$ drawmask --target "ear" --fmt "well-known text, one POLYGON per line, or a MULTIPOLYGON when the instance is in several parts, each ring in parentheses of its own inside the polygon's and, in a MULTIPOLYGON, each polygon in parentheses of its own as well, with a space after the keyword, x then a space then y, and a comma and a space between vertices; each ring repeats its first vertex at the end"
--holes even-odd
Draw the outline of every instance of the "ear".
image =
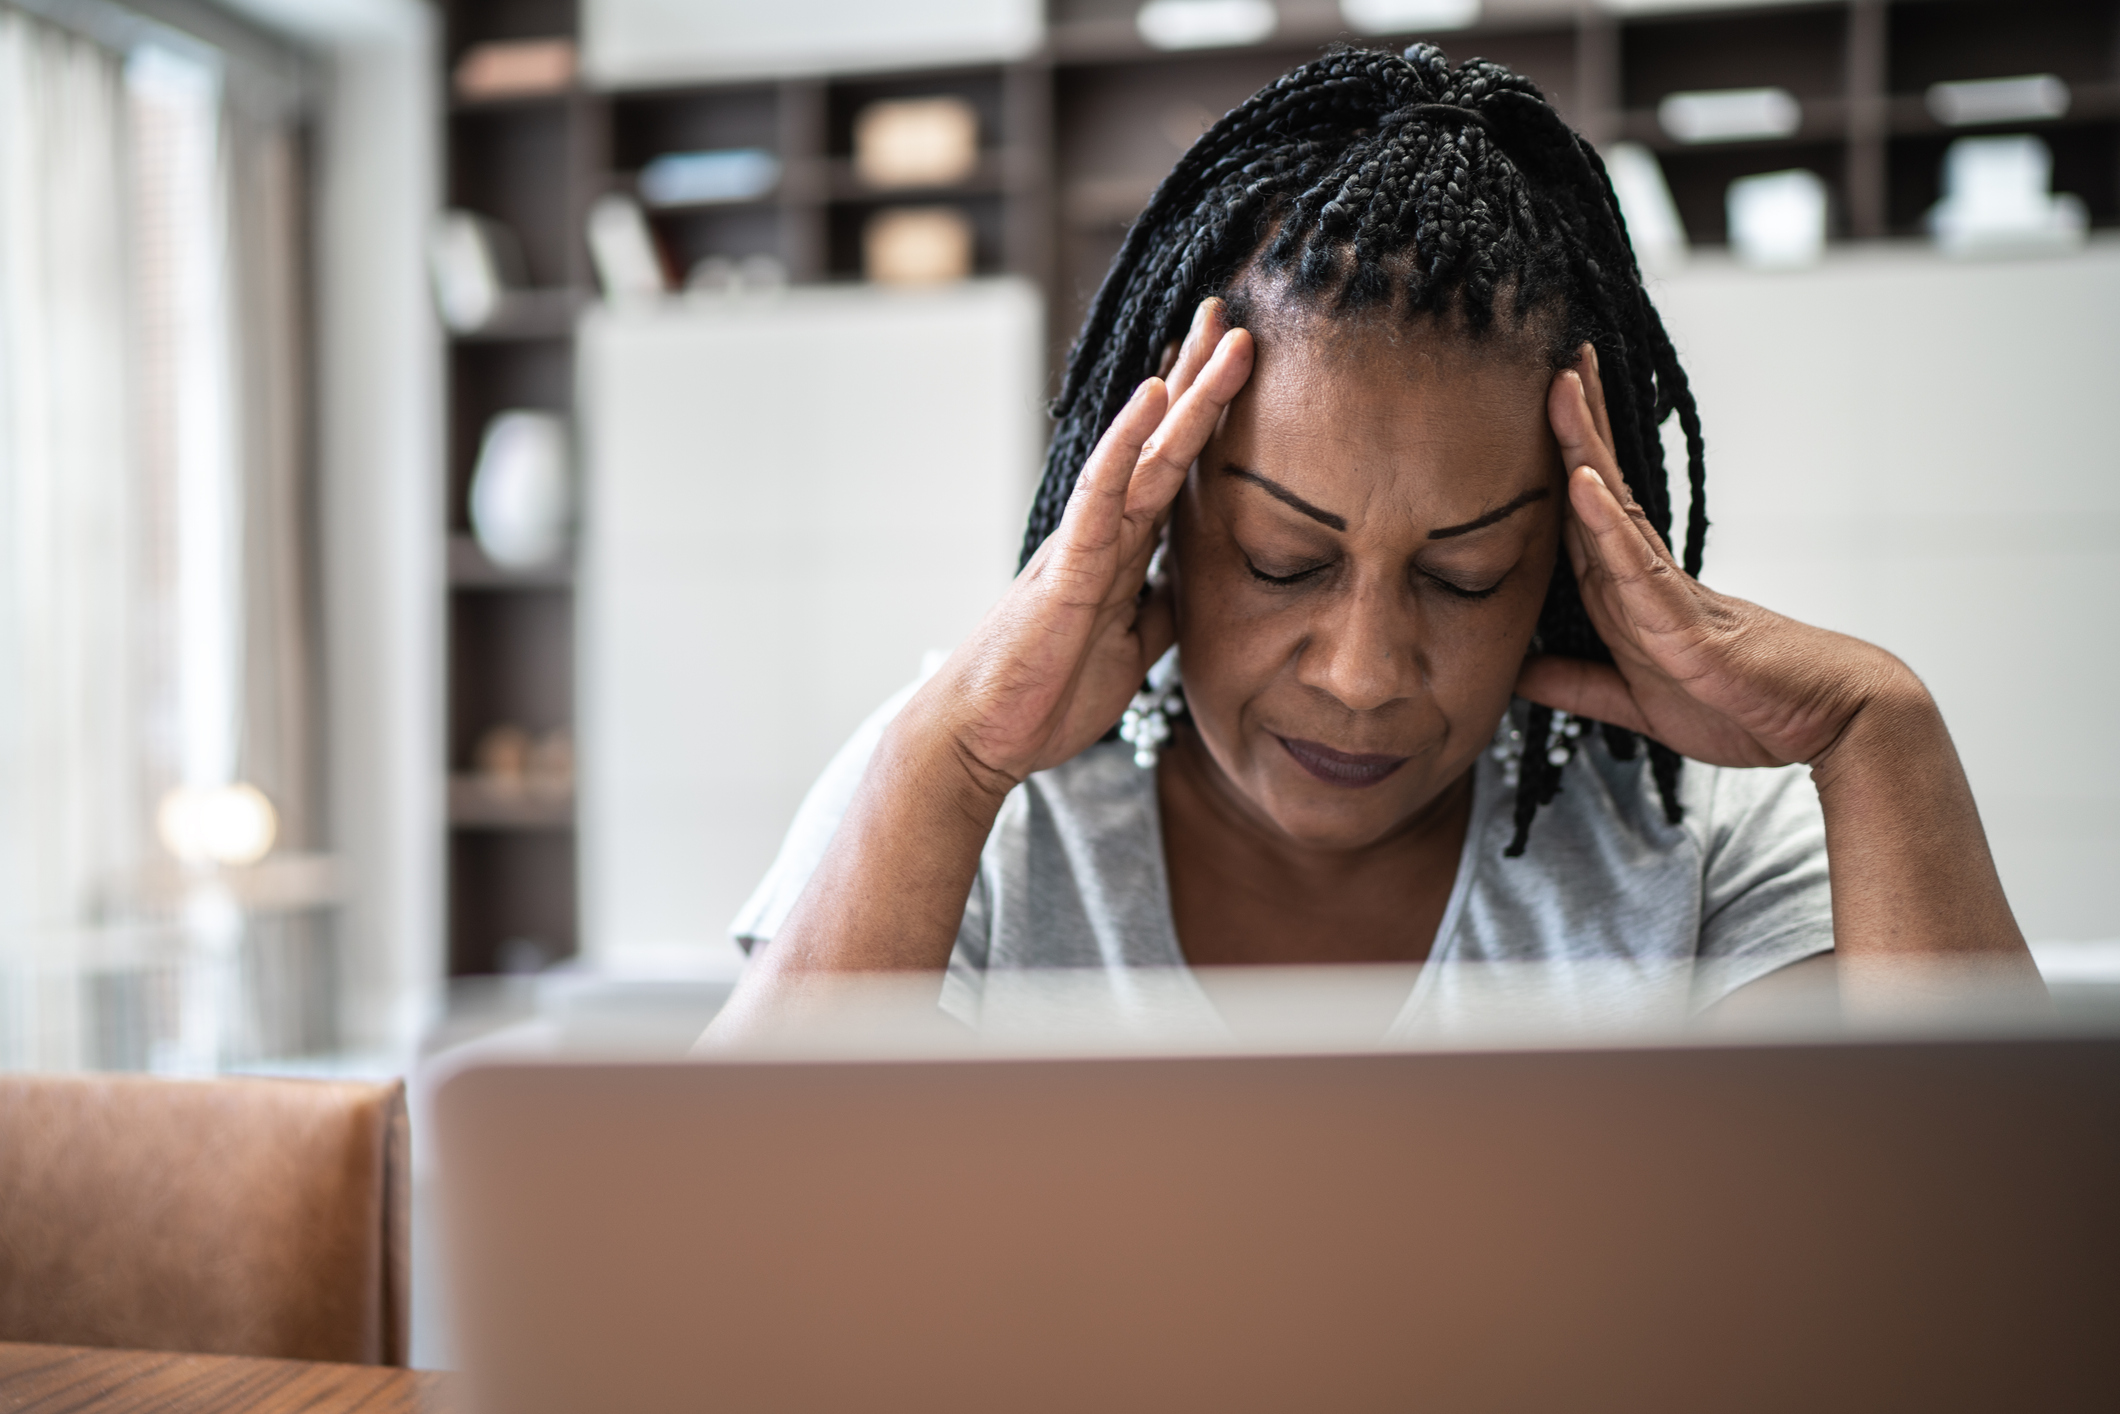
POLYGON ((1171 340, 1165 346, 1160 356, 1157 377, 1167 378, 1176 362, 1180 351, 1180 340, 1171 340))

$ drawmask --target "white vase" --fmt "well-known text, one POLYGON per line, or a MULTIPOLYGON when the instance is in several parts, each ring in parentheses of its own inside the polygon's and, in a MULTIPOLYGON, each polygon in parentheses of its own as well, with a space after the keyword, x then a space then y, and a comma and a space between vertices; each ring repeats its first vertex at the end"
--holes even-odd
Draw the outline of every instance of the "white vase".
POLYGON ((529 570, 550 565, 566 553, 574 511, 567 422, 561 415, 545 411, 511 410, 497 414, 486 427, 470 489, 469 510, 475 538, 487 558, 504 569, 529 570))

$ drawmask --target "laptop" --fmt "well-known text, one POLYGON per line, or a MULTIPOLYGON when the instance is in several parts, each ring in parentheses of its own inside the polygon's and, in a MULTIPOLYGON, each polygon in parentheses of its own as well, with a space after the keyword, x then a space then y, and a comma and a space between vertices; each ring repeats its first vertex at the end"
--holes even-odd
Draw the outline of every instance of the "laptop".
POLYGON ((708 1062, 549 1059, 470 1065, 440 1082, 433 1113, 459 1356, 482 1411, 528 1414, 735 1411, 1584 1411, 2112 1409, 2120 1402, 2120 1039, 2110 1034, 1395 1051, 952 1056, 882 1060, 769 1054, 708 1062))

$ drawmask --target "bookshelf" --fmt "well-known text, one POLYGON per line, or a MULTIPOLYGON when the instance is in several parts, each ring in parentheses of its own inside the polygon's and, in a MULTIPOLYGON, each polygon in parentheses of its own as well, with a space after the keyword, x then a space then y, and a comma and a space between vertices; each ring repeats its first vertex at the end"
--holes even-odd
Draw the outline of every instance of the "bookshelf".
MULTIPOLYGON (((571 410, 574 317, 595 295, 583 230, 588 206, 662 153, 726 147, 768 148, 783 164, 776 188, 757 199, 654 211, 654 232, 679 275, 703 257, 772 256, 796 283, 859 279, 861 224, 880 205, 946 203, 966 212, 974 232, 974 272, 1022 274, 1047 291, 1049 354, 1055 368, 1129 222, 1173 161, 1207 122, 1294 64, 1348 35, 1332 0, 1280 0, 1280 26, 1266 42, 1238 48, 1159 52, 1139 39, 1128 0, 1051 0, 1044 48, 1017 64, 592 92, 576 87, 538 97, 444 102, 449 203, 497 220, 518 233, 529 283, 486 328, 452 338, 449 364, 449 972, 459 976, 570 956, 578 946, 572 809, 565 797, 497 800, 469 771, 478 736, 502 720, 540 733, 572 724, 573 592, 566 569, 514 575, 485 562, 467 535, 466 489, 485 420, 505 407, 571 410), (934 190, 867 190, 851 162, 854 115, 874 99, 941 94, 963 98, 979 115, 980 159, 967 180, 934 190)), ((2120 2, 2096 0, 1858 0, 1632 15, 1560 0, 1491 1, 1479 27, 1431 36, 1455 57, 1484 54, 1533 77, 1592 141, 1637 140, 1657 152, 1692 241, 1710 247, 1724 241, 1723 192, 1733 178, 1802 165, 1824 176, 1832 193, 1831 234, 1839 242, 1915 236, 1938 193, 1938 166, 1948 141, 1969 131, 2038 131, 2053 148, 2055 188, 2081 196, 2095 226, 2120 223, 2120 2), (1687 145, 1664 131, 1656 107, 1672 91, 1777 86, 1800 100, 1801 121, 1783 138, 1687 145), (2031 73, 2057 74, 2072 91, 2064 116, 1983 127, 1946 128, 1923 99, 1930 83, 2031 73)), ((455 0, 447 6, 443 85, 459 56, 477 42, 574 35, 574 0, 455 0)), ((1398 47, 1414 36, 1372 36, 1356 42, 1398 47)))

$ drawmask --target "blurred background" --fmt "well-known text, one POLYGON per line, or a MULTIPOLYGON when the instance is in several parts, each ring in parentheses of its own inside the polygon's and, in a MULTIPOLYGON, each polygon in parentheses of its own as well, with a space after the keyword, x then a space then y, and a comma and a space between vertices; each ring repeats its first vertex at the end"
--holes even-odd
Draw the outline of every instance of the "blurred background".
POLYGON ((1490 0, 1146 0, 0 0, 0 1066, 391 1071, 467 1012, 642 986, 706 997, 741 965, 724 935, 817 771, 865 714, 964 633, 1011 575, 1059 361, 1129 221, 1179 154, 1219 113, 1328 44, 1433 42, 1531 75, 1606 156, 1656 297, 1696 384, 1709 442, 1709 583, 1895 650, 1929 681, 1960 742, 2014 906, 2051 976, 2112 967, 2120 936, 2120 747, 2099 714, 2120 695, 2120 464, 2105 428, 2120 367, 2120 12, 2114 0, 1856 0, 1782 5, 1490 0))

